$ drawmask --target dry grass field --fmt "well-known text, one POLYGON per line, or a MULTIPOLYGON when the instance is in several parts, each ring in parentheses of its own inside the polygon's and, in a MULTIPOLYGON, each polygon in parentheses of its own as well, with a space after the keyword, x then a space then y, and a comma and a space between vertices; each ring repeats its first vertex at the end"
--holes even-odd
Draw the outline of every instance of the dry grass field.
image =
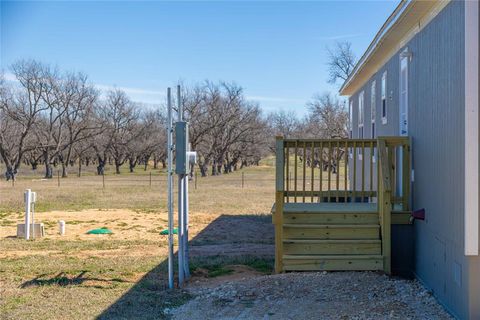
MULTIPOLYGON (((138 168, 138 173, 115 175, 107 172, 104 188, 102 178, 88 171, 79 178, 74 174, 64 179, 45 180, 38 175, 33 175, 25 169, 13 186, 4 180, 0 182, 0 319, 34 319, 137 318, 163 318, 165 308, 180 304, 189 298, 186 292, 165 290, 167 237, 159 234, 167 225, 165 172, 153 171, 151 185, 149 171, 138 168), (15 238, 16 224, 24 221, 23 191, 28 188, 38 193, 35 220, 45 224, 46 238, 27 241, 15 238), (86 235, 87 230, 106 227, 113 231, 113 235, 86 235), (66 236, 59 236, 58 230, 58 220, 66 221, 66 236)), ((274 194, 274 176, 273 159, 267 159, 260 166, 244 169, 244 188, 242 188, 242 172, 214 177, 198 178, 196 190, 190 183, 190 230, 192 265, 195 281, 238 272, 267 273, 271 271, 273 255, 273 228, 269 214, 274 194)))
MULTIPOLYGON (((109 167, 104 180, 93 173, 94 167, 89 167, 79 179, 74 173, 68 178, 45 180, 25 167, 14 185, 0 180, 0 319, 225 319, 242 318, 283 319, 287 318, 364 319, 392 318, 397 319, 451 319, 422 285, 415 281, 393 279, 376 273, 319 273, 264 276, 272 272, 274 251, 274 233, 270 212, 274 195, 274 158, 268 158, 257 167, 250 167, 232 174, 197 179, 197 185, 190 183, 190 262, 192 277, 187 288, 173 291, 167 289, 167 237, 159 233, 167 227, 166 198, 166 179, 164 170, 143 171, 140 167, 132 174, 125 171, 120 175, 114 175, 109 167), (38 193, 35 220, 45 224, 46 234, 44 238, 28 241, 16 238, 16 224, 24 222, 23 193, 27 187, 38 193), (87 230, 105 227, 111 229, 112 235, 87 235, 87 230), (58 220, 66 220, 66 236, 58 235, 58 220), (298 309, 300 302, 308 307, 298 309)), ((310 188, 308 171, 306 186, 310 188)))

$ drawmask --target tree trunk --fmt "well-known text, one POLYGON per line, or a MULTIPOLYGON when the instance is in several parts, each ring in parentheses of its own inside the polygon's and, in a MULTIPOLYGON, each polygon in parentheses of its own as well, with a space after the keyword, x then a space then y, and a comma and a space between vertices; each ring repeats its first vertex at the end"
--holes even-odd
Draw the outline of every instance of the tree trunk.
POLYGON ((14 170, 12 166, 7 166, 6 170, 5 175, 7 181, 11 180, 15 181, 16 179, 16 173, 17 173, 15 169, 14 170))
POLYGON ((144 161, 144 171, 147 171, 149 159, 150 159, 150 156, 145 156, 144 161))
POLYGON ((67 169, 67 165, 65 165, 62 161, 62 178, 66 178, 68 176, 67 169))
POLYGON ((45 173, 45 178, 47 179, 51 179, 53 176, 53 170, 52 165, 50 161, 50 156, 48 151, 44 151, 44 155, 45 173))
POLYGON ((199 166, 201 174, 202 177, 206 177, 207 175, 208 168, 207 167, 204 163, 203 165, 201 165, 199 166))
POLYGON ((115 166, 116 172, 115 170, 116 174, 120 174, 121 172, 120 173, 120 168, 121 164, 116 161, 115 162, 115 166))
POLYGON ((129 160, 129 172, 132 173, 134 172, 134 169, 136 165, 136 161, 131 158, 129 160))
POLYGON ((102 175, 104 174, 105 162, 103 159, 99 158, 98 159, 97 173, 98 175, 102 175))

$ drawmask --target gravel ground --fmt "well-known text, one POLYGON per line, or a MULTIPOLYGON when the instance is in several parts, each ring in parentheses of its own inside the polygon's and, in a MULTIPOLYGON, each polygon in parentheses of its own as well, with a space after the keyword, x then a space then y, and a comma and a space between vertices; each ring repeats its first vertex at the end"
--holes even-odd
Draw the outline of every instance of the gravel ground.
POLYGON ((193 283, 186 289, 195 297, 187 303, 177 309, 167 310, 174 319, 336 319, 453 319, 436 301, 432 295, 417 281, 391 278, 382 274, 373 272, 322 272, 318 273, 293 273, 265 276, 246 276, 242 278, 237 277, 209 283, 193 283))

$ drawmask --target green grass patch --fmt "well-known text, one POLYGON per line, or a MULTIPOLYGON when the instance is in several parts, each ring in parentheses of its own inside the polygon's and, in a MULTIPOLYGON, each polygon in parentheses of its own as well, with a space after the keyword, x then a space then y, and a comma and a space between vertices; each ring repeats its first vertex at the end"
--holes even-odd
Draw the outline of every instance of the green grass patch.
POLYGON ((228 266, 235 265, 244 265, 252 268, 259 272, 266 274, 270 274, 273 272, 274 264, 274 259, 260 258, 250 256, 236 257, 214 256, 215 257, 201 258, 195 258, 190 261, 190 271, 194 272, 198 269, 207 269, 207 277, 216 277, 233 273, 233 270, 228 266))

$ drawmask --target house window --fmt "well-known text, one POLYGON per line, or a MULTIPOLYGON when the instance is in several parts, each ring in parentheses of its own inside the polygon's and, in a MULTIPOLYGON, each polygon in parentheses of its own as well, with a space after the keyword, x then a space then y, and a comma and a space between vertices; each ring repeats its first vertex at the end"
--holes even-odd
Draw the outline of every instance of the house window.
POLYGON ((371 88, 371 96, 370 94, 371 100, 370 98, 371 106, 371 137, 372 139, 375 138, 375 128, 376 108, 376 83, 375 79, 372 83, 371 88))
MULTIPOLYGON (((349 138, 352 139, 353 137, 353 101, 351 100, 349 104, 349 138)), ((349 148, 349 154, 350 158, 353 158, 353 149, 351 148, 349 148)))
MULTIPOLYGON (((358 110, 358 138, 363 140, 364 136, 364 91, 363 91, 359 93, 358 110)), ((358 148, 358 153, 360 161, 362 158, 361 148, 358 148)))
POLYGON ((387 71, 385 71, 382 76, 381 85, 381 105, 382 111, 381 109, 382 115, 382 124, 386 124, 387 122, 387 108, 386 104, 387 102, 386 87, 387 75, 387 71))
POLYGON ((359 98, 358 119, 358 125, 363 127, 364 123, 364 91, 362 91, 361 93, 360 91, 359 98))

